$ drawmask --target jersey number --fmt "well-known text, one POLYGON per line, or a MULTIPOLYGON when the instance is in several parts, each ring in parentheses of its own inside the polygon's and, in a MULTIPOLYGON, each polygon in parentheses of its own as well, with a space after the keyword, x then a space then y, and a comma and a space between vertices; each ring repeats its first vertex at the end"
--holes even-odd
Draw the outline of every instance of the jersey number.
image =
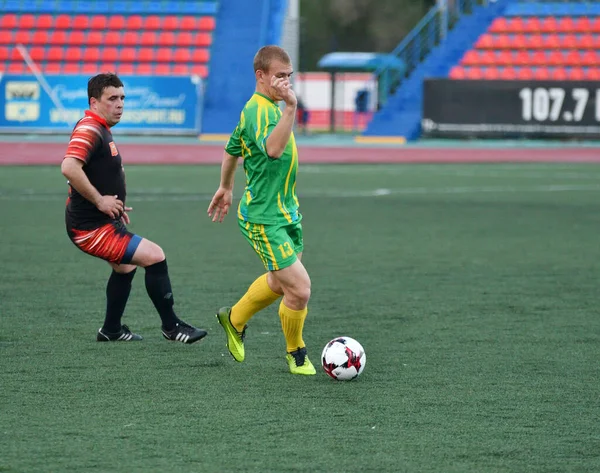
POLYGON ((283 258, 289 257, 293 255, 294 251, 289 242, 285 242, 284 244, 278 246, 283 258))

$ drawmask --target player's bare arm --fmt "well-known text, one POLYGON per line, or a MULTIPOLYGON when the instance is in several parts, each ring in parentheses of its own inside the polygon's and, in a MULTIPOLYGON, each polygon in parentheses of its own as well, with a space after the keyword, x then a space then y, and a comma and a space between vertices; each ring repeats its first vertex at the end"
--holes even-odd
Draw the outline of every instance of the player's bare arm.
POLYGON ((221 223, 227 214, 232 203, 232 199, 235 175, 235 172, 237 168, 238 158, 230 155, 225 152, 223 158, 221 170, 221 178, 220 185, 209 205, 207 212, 212 221, 221 223))
POLYGON ((292 131, 296 114, 297 99, 291 85, 290 76, 281 77, 273 76, 271 83, 271 87, 275 92, 277 97, 280 97, 285 102, 286 106, 282 113, 281 119, 270 134, 266 141, 266 148, 268 156, 276 159, 281 157, 289 141, 292 131))
POLYGON ((62 174, 68 179, 70 184, 86 199, 92 203, 102 212, 116 219, 123 215, 124 210, 132 210, 129 208, 125 208, 122 201, 115 196, 108 195, 102 196, 90 182, 83 170, 84 162, 79 159, 66 157, 63 161, 61 167, 62 174))

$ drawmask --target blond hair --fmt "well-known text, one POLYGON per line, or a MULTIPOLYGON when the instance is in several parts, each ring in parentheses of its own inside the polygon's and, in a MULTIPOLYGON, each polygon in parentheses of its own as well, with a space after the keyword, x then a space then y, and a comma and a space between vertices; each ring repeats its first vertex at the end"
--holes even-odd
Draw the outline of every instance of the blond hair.
POLYGON ((278 60, 284 64, 291 64, 291 59, 287 52, 281 47, 273 45, 261 47, 255 56, 253 63, 254 71, 261 70, 267 72, 269 71, 270 65, 272 60, 278 60))

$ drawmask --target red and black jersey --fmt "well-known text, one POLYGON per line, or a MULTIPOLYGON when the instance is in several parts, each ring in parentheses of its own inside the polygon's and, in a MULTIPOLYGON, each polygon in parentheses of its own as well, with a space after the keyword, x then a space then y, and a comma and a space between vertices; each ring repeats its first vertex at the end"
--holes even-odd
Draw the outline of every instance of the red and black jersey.
MULTIPOLYGON (((110 128, 103 118, 88 110, 85 115, 75 126, 71 135, 65 158, 75 158, 84 162, 83 170, 90 182, 101 195, 116 195, 125 204, 126 194, 125 177, 120 154, 114 142, 110 128)), ((69 197, 66 210, 67 226, 83 230, 95 228, 113 220, 111 217, 101 212, 90 202, 78 193, 76 189, 69 184, 69 197)))

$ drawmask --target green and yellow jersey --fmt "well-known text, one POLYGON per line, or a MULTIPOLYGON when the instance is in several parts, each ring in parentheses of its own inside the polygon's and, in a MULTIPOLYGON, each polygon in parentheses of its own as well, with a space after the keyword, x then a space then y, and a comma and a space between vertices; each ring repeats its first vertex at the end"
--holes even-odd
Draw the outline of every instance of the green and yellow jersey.
POLYGON ((266 140, 280 119, 282 113, 277 103, 263 95, 256 92, 246 104, 241 114, 239 123, 228 140, 225 150, 230 155, 245 158, 243 163, 246 176, 246 186, 238 208, 238 218, 243 221, 268 225, 300 222, 301 216, 298 211, 299 205, 295 190, 298 165, 298 154, 294 135, 292 134, 282 156, 276 159, 270 158, 267 153, 266 140))

